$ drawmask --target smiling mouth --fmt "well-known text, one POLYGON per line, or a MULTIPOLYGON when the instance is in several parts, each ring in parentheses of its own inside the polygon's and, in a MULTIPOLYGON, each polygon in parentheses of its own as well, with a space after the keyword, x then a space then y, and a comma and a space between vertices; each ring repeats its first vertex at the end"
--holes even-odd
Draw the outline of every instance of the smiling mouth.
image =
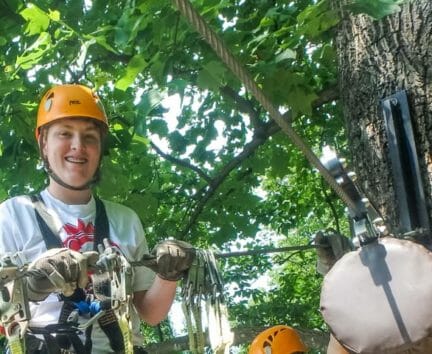
POLYGON ((87 159, 77 158, 70 157, 67 157, 64 159, 68 162, 76 164, 85 164, 87 161, 87 159))

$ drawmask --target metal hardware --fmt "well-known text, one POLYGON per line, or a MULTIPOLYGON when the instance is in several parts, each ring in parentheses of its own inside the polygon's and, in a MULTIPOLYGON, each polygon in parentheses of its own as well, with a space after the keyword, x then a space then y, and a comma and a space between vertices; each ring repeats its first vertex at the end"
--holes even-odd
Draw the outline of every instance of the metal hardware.
POLYGON ((408 233, 417 229, 429 230, 430 226, 426 206, 423 185, 420 172, 410 114, 408 101, 406 91, 400 91, 392 95, 381 100, 381 104, 385 122, 388 141, 389 153, 392 167, 395 192, 397 201, 396 205, 400 222, 398 232, 402 234, 408 233))
POLYGON ((352 208, 348 207, 350 218, 353 237, 358 239, 361 246, 372 242, 378 238, 383 227, 382 223, 382 219, 377 211, 372 205, 367 198, 364 197, 359 187, 355 182, 356 178, 354 173, 345 171, 345 161, 338 158, 335 152, 329 147, 324 147, 321 160, 323 164, 334 178, 350 199, 349 204, 355 206, 352 208))

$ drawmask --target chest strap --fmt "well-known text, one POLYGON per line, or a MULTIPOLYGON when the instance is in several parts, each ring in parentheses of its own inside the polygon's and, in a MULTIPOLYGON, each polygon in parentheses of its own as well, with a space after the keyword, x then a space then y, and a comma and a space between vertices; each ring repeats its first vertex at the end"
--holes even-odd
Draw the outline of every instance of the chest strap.
MULTIPOLYGON (((54 220, 52 216, 48 211, 44 202, 39 194, 29 195, 33 204, 37 221, 47 249, 59 247, 64 247, 56 229, 54 220)), ((95 229, 93 250, 97 251, 97 245, 102 243, 104 238, 109 238, 109 225, 105 207, 103 203, 99 198, 95 196, 96 208, 95 229)))

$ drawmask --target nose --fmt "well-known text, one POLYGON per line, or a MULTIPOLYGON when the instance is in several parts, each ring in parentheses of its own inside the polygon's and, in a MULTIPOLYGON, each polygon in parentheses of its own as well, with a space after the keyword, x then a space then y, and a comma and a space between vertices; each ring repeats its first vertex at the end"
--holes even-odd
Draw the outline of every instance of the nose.
POLYGON ((71 149, 74 150, 83 150, 85 147, 84 141, 81 135, 79 134, 74 134, 71 141, 71 149))

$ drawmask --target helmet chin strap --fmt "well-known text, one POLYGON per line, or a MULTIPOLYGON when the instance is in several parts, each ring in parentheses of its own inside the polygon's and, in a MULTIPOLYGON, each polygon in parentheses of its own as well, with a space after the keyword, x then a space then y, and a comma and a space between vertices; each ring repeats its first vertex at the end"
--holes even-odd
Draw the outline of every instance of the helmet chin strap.
POLYGON ((44 161, 44 168, 48 175, 57 183, 63 187, 72 190, 77 191, 81 191, 89 189, 99 181, 100 179, 99 166, 98 168, 95 173, 95 174, 89 181, 84 184, 80 186, 73 186, 65 182, 56 174, 54 172, 49 166, 48 161, 44 161))
POLYGON ((50 167, 48 159, 43 155, 42 150, 42 131, 38 140, 39 150, 40 156, 43 162, 44 169, 51 178, 57 183, 63 187, 72 190, 77 191, 81 191, 89 189, 100 181, 100 166, 102 155, 100 157, 99 163, 94 175, 89 181, 82 185, 77 187, 69 184, 63 181, 50 167))

